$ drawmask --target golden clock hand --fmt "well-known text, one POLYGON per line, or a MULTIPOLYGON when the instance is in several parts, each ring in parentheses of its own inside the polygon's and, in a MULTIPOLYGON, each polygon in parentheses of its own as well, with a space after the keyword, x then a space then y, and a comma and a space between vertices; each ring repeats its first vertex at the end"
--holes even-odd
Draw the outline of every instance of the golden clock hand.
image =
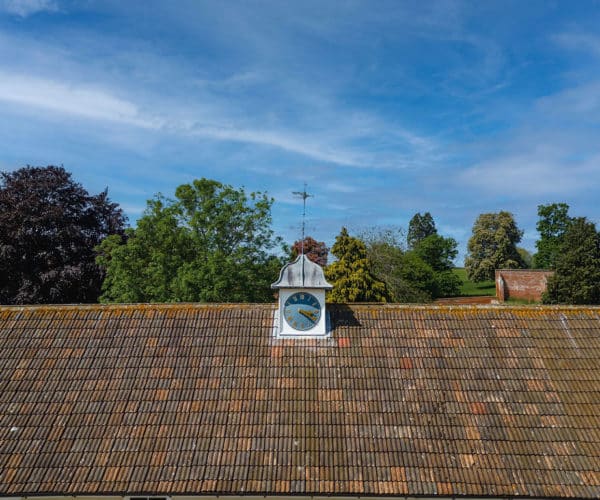
POLYGON ((303 309, 298 309, 298 313, 303 315, 309 319, 313 321, 316 321, 316 315, 314 312, 305 310, 303 309))

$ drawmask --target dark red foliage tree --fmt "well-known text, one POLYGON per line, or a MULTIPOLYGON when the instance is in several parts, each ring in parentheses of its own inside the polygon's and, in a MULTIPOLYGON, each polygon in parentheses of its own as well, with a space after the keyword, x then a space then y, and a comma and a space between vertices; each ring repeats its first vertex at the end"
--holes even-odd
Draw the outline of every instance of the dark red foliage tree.
MULTIPOLYGON (((304 254, 312 261, 324 267, 327 265, 327 261, 329 249, 324 242, 318 242, 310 236, 306 236, 304 240, 304 254)), ((291 249, 291 256, 294 260, 302 251, 302 240, 298 240, 293 245, 291 249)))
POLYGON ((100 294, 104 271, 95 263, 95 247, 109 234, 123 234, 125 219, 120 208, 109 200, 106 190, 98 195, 90 195, 82 186, 71 179, 71 174, 61 167, 27 167, 15 171, 0 173, 0 303, 8 304, 55 303, 87 303, 96 302, 100 294))

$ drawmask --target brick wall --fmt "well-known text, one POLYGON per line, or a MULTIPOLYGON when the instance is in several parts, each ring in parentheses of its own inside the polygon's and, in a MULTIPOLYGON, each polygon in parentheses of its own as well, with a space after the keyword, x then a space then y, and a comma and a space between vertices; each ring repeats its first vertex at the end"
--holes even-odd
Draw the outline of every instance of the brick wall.
POLYGON ((547 280, 553 273, 553 271, 537 270, 503 270, 495 270, 496 295, 499 301, 504 301, 510 298, 515 298, 534 301, 540 301, 542 294, 546 289, 547 284, 547 280))

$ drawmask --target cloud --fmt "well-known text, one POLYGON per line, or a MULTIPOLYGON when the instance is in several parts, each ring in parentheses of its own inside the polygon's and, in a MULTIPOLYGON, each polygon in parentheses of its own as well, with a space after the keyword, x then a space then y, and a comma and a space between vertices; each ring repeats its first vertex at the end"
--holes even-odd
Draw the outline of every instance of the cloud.
POLYGON ((563 91, 547 97, 540 98, 536 104, 539 110, 545 117, 552 118, 564 123, 565 119, 573 120, 573 125, 581 124, 581 120, 590 121, 599 123, 600 103, 600 80, 598 80, 568 88, 563 91))
POLYGON ((336 181, 330 181, 325 183, 324 188, 326 192, 342 193, 347 194, 354 193, 360 190, 357 185, 336 181))
POLYGON ((288 130, 283 127, 268 129, 254 120, 250 127, 233 123, 226 110, 221 110, 214 106, 206 111, 206 118, 201 122, 185 118, 185 112, 175 107, 170 109, 170 114, 147 114, 144 107, 104 89, 73 82, 65 82, 29 75, 17 74, 0 70, 0 101, 43 110, 53 113, 70 115, 85 119, 106 121, 153 131, 160 131, 186 137, 198 137, 218 141, 229 141, 275 148, 326 163, 356 167, 403 168, 416 165, 423 154, 428 158, 435 156, 436 145, 428 139, 399 127, 395 128, 363 114, 353 116, 347 113, 346 123, 334 126, 328 131, 320 130, 316 133, 304 133, 300 130, 288 130), (384 150, 365 153, 363 148, 352 146, 353 140, 376 138, 384 150), (402 149, 408 149, 412 156, 394 150, 398 145, 402 149))
POLYGON ((83 86, 78 86, 30 76, 18 75, 0 71, 0 100, 31 107, 42 108, 49 111, 68 114, 90 119, 114 121, 146 128, 159 128, 161 125, 160 121, 142 117, 134 103, 116 97, 104 91, 83 86))
POLYGON ((23 18, 42 12, 54 12, 58 11, 58 7, 53 0, 0 0, 0 11, 4 11, 10 14, 16 15, 23 18))
POLYGON ((570 32, 557 35, 552 38, 561 46, 567 49, 576 50, 583 50, 591 53, 597 56, 600 56, 600 38, 599 36, 586 33, 577 33, 570 32))
POLYGON ((598 170, 600 163, 600 144, 598 140, 598 129, 600 125, 600 80, 592 79, 585 83, 576 84, 554 93, 534 100, 507 133, 481 145, 488 158, 476 162, 458 175, 459 182, 491 195, 513 200, 546 200, 553 197, 581 197, 596 189, 599 183, 598 170))
POLYGON ((320 144, 310 139, 303 138, 297 134, 276 131, 245 129, 233 127, 225 127, 196 125, 189 131, 193 135, 219 140, 235 141, 273 147, 321 161, 350 166, 368 166, 359 157, 348 150, 342 150, 320 144))
POLYGON ((461 182, 474 188, 480 193, 509 199, 522 198, 543 200, 553 197, 569 197, 590 189, 596 189, 590 181, 596 177, 600 156, 581 162, 574 163, 562 162, 552 154, 548 154, 534 150, 526 154, 506 156, 480 163, 461 172, 459 178, 461 182))

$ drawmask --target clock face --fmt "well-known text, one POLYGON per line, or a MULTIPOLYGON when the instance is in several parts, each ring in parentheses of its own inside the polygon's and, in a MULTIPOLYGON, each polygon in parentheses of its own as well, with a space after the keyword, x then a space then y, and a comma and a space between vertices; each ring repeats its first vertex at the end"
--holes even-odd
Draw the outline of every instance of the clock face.
POLYGON ((319 321, 321 314, 321 306, 318 300, 312 294, 304 292, 298 292, 291 295, 286 301, 284 305, 283 312, 285 319, 289 326, 297 330, 306 331, 314 327, 319 321))

